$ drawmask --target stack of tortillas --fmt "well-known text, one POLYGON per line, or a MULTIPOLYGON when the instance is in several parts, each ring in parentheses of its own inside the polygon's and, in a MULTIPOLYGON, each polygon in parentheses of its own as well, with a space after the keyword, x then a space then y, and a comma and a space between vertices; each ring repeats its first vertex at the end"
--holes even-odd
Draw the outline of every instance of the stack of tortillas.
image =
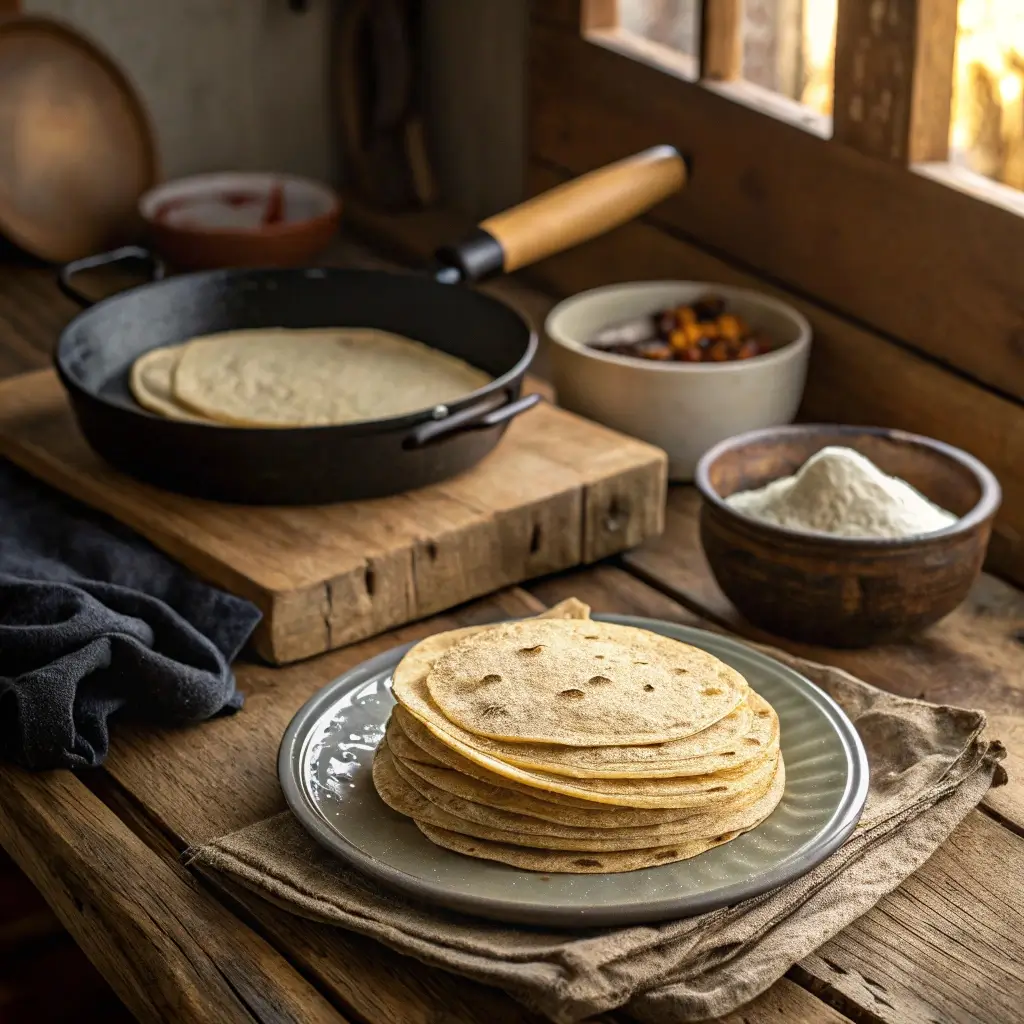
POLYGON ((155 349, 140 356, 132 366, 128 381, 134 398, 143 408, 169 418, 213 424, 271 428, 343 424, 404 415, 452 402, 487 384, 491 379, 486 373, 453 356, 408 338, 371 328, 292 329, 277 328, 232 331, 198 338, 183 344, 155 349))
POLYGON ((493 626, 470 627, 432 636, 411 648, 394 671, 393 694, 397 703, 373 762, 376 791, 391 808, 412 818, 427 838, 449 850, 536 871, 584 873, 630 871, 693 857, 759 825, 781 801, 785 783, 777 714, 736 671, 700 649, 646 630, 590 620, 588 607, 571 598, 536 618, 493 626))

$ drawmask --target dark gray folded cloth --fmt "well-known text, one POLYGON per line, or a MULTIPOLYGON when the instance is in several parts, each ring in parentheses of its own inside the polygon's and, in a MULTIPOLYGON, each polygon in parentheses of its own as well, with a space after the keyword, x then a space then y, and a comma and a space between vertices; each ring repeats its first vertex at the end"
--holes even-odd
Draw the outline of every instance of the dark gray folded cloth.
POLYGON ((105 758, 109 742, 108 724, 115 713, 161 725, 183 725, 240 708, 242 702, 230 666, 261 617, 255 606, 204 583, 126 528, 73 502, 0 459, 0 757, 32 769, 97 767, 105 758))

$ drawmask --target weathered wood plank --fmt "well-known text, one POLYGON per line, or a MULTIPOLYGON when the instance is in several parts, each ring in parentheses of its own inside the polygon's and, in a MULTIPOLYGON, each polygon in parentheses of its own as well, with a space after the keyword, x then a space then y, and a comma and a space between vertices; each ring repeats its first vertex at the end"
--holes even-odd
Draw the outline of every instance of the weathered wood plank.
POLYGON ((659 207, 655 219, 765 275, 910 344, 1019 399, 1024 398, 1024 288, 1017 266, 1024 243, 1024 218, 926 178, 827 141, 723 96, 722 92, 680 79, 564 30, 534 22, 531 37, 530 155, 577 174, 654 143, 671 143, 692 158, 692 173, 685 190, 659 207))
POLYGON ((850 1019, 814 997, 794 982, 783 977, 770 989, 752 1002, 724 1017, 718 1018, 709 1024, 843 1024, 850 1019))
POLYGON ((77 429, 66 396, 54 373, 43 372, 0 384, 0 451, 27 471, 76 498, 118 518, 197 573, 217 585, 254 601, 266 615, 254 638, 261 655, 280 664, 297 660, 374 634, 519 581, 612 553, 660 528, 660 501, 666 473, 665 453, 544 403, 511 424, 497 450, 463 475, 416 491, 375 500, 306 507, 249 507, 220 504, 168 493, 117 472, 94 452, 77 429), (629 521, 622 530, 602 529, 615 500, 629 521))
MULTIPOLYGON (((239 921, 238 927, 250 928, 261 934, 285 956, 292 967, 304 976, 318 978, 318 987, 331 993, 333 1001, 353 1006, 362 1021, 419 1024, 436 1024, 436 1005, 443 1005, 453 1021, 474 1021, 479 1008, 472 991, 466 997, 455 990, 448 977, 384 949, 376 943, 333 927, 299 918, 263 900, 242 887, 223 880, 204 876, 204 885, 239 921), (422 981, 435 972, 440 978, 434 990, 422 981), (368 974, 378 984, 369 986, 363 978, 368 974), (407 975, 414 964, 421 972, 407 975), (431 993, 436 994, 436 1002, 431 1002, 431 993)), ((183 839, 157 826, 144 807, 110 776, 102 772, 92 789, 152 851, 179 870, 178 855, 186 847, 183 839)), ((495 1024, 541 1024, 513 1001, 496 999, 488 1009, 495 1024)))
POLYGON ((958 13, 958 0, 917 0, 917 28, 914 52, 914 78, 912 91, 907 156, 908 162, 944 161, 948 158, 958 13))
POLYGON ((839 2, 836 40, 833 138, 864 154, 902 166, 919 161, 941 161, 947 158, 951 110, 954 54, 957 23, 957 0, 885 0, 868 4, 853 0, 839 2))
POLYGON ((26 373, 43 368, 47 362, 45 355, 23 340, 21 332, 12 326, 8 320, 0 314, 0 379, 26 373))
POLYGON ((989 792, 986 804, 1024 833, 1024 594, 1016 588, 987 575, 981 577, 963 605, 916 641, 858 651, 840 651, 789 642, 771 636, 745 622, 718 588, 699 543, 699 497, 694 489, 678 487, 670 491, 664 536, 624 556, 628 567, 683 604, 736 633, 782 647, 804 657, 841 666, 869 682, 906 696, 985 709, 989 713, 991 732, 1007 744, 1009 784, 989 792))
POLYGON ((342 1017, 274 951, 207 897, 183 871, 164 864, 70 773, 31 774, 0 766, 0 842, 41 891, 62 922, 125 1003, 141 1021, 209 1022, 270 1022, 343 1021, 342 1017))
POLYGON ((925 866, 860 920, 801 963, 797 978, 813 978, 813 989, 832 999, 837 993, 845 1003, 866 1008, 873 1017, 892 1024, 914 1021, 951 1021, 988 1024, 1019 1021, 1024 990, 1024 964, 1021 959, 1021 929, 1024 925, 1024 906, 1017 872, 1024 854, 1024 842, 979 812, 973 812, 925 866), (1007 886, 1008 872, 1018 880, 1007 886))

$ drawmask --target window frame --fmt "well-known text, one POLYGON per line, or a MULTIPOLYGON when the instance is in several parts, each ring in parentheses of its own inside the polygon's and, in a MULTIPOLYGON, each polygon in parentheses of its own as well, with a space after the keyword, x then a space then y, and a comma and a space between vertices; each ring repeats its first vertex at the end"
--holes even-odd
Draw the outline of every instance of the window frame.
POLYGON ((735 28, 739 0, 704 0, 716 15, 701 34, 702 53, 715 52, 714 77, 696 77, 688 59, 652 44, 639 45, 615 26, 615 0, 535 0, 530 9, 527 109, 527 187, 531 194, 652 144, 674 143, 688 159, 690 174, 685 189, 633 225, 539 265, 530 274, 553 291, 567 293, 611 281, 662 276, 718 280, 772 291, 803 309, 815 326, 815 348, 802 417, 894 426, 936 436, 972 451, 995 471, 1004 488, 1004 505, 993 534, 990 566, 1024 583, 1024 195, 946 164, 957 0, 884 0, 886 17, 871 24, 864 0, 839 0, 834 125, 798 104, 739 79, 735 43, 715 35, 735 28))

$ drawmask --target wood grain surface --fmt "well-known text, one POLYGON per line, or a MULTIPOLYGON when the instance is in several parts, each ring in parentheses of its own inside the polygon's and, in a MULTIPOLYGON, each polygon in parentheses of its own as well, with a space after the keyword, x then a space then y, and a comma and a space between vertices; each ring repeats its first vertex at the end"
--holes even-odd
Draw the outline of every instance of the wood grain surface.
MULTIPOLYGON (((242 713, 187 729, 159 731, 124 722, 114 732, 111 757, 87 788, 64 772, 31 776, 13 769, 0 769, 0 841, 25 869, 107 979, 141 1020, 358 1020, 367 1024, 540 1024, 504 993, 436 971, 367 940, 292 916, 251 895, 198 883, 179 866, 176 855, 185 847, 250 823, 283 807, 274 765, 278 741, 292 714, 318 687, 374 653, 434 631, 529 612, 573 594, 600 610, 650 615, 766 639, 739 619, 712 579, 696 538, 697 496, 688 488, 671 490, 665 532, 614 564, 560 574, 523 589, 509 589, 436 617, 281 670, 248 662, 237 667, 247 702, 242 713)), ((963 606, 914 643, 849 653, 786 644, 797 653, 840 665, 898 693, 988 709, 994 733, 1008 743, 1010 784, 996 791, 910 880, 752 1003, 724 1019, 723 1024, 841 1024, 933 1024, 940 1021, 1016 1024, 1024 997, 1024 760, 1017 751, 1024 750, 1024 594, 986 575, 963 606)), ((11 300, 9 278, 0 281, 0 362, 7 357, 12 307, 32 326, 15 360, 42 358, 47 337, 37 324, 60 313, 23 311, 22 298, 11 300)), ((624 1014, 610 1014, 600 1021, 627 1024, 624 1014)))
POLYGON ((0 768, 3 810, 0 820, 0 841, 46 897, 51 907, 139 1020, 204 1024, 209 1021, 270 1022, 343 1021, 342 1017, 272 949, 248 930, 236 928, 228 911, 206 898, 182 869, 160 862, 145 845, 69 772, 34 775, 10 768, 0 768), (98 875, 105 878, 104 886, 94 884, 98 875))
POLYGON ((635 544, 660 531, 666 475, 665 453, 544 403, 513 423, 495 452, 467 474, 419 491, 371 501, 298 508, 229 506, 171 494, 117 473, 95 454, 77 430, 64 392, 54 373, 47 371, 0 384, 0 451, 22 467, 82 501, 118 517, 201 576, 256 603, 265 615, 254 641, 261 655, 276 663, 286 663, 347 644, 521 580, 600 558, 635 544))

